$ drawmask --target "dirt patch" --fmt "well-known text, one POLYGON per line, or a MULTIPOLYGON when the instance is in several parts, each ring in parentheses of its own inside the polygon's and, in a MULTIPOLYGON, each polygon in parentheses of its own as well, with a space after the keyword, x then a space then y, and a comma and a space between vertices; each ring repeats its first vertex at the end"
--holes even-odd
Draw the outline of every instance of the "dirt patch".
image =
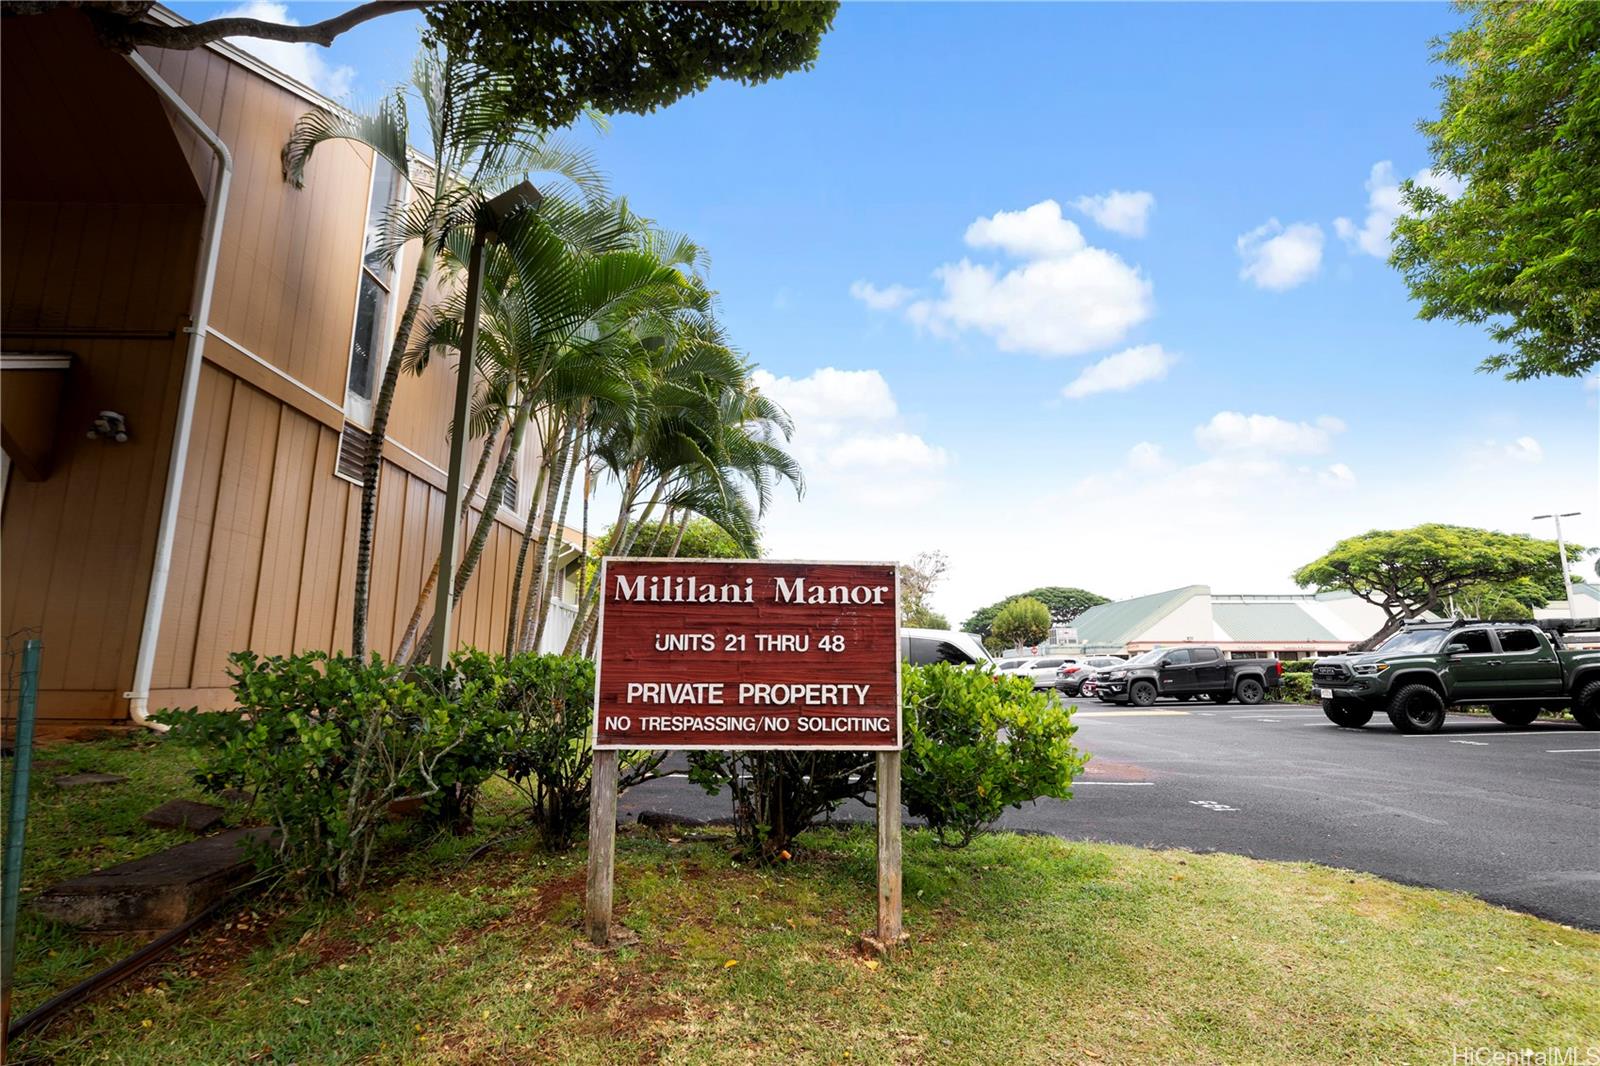
POLYGON ((552 911, 573 897, 581 900, 586 889, 586 871, 576 871, 539 886, 537 898, 518 904, 509 915, 477 926, 460 930, 451 938, 451 944, 470 945, 488 934, 508 930, 531 929, 548 925, 552 911))
POLYGON ((317 944, 319 966, 336 966, 347 961, 362 951, 361 946, 351 939, 342 937, 329 937, 317 944))

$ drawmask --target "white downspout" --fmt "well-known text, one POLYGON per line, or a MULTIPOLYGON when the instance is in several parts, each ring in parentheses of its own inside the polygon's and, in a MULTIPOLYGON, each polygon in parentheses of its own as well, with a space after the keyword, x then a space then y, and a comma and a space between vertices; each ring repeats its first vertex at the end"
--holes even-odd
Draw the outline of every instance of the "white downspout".
POLYGON ((131 65, 208 145, 216 157, 217 165, 203 223, 190 325, 185 330, 189 337, 152 570, 131 691, 124 694, 130 701, 130 716, 135 723, 162 732, 168 727, 148 720, 150 691, 170 570, 206 334, 214 286, 222 222, 226 206, 233 164, 226 145, 142 56, 131 52, 127 57, 131 65))

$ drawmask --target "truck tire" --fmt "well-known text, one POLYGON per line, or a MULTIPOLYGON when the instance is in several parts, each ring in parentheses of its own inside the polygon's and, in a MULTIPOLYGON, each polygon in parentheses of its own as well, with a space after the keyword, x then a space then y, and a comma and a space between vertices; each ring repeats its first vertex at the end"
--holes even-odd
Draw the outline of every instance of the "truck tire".
POLYGON ((1446 707, 1440 695, 1430 685, 1417 683, 1403 686, 1391 696, 1385 711, 1398 732, 1410 734, 1430 734, 1439 732, 1446 718, 1446 707))
POLYGON ((1600 729, 1600 679, 1585 683, 1579 690, 1571 706, 1572 717, 1584 728, 1592 730, 1600 729))
POLYGON ((1333 723, 1344 728, 1360 728, 1369 722, 1374 712, 1370 707, 1341 704, 1329 702, 1323 704, 1324 715, 1333 723))
POLYGON ((1213 692, 1208 694, 1209 699, 1216 704, 1226 704, 1233 698, 1232 693, 1226 692, 1213 692))
POLYGON ((1136 681, 1129 688, 1129 700, 1134 706, 1147 707, 1153 704, 1157 698, 1157 690, 1155 685, 1148 681, 1136 681))
POLYGON ((1489 707, 1490 712, 1493 717, 1505 725, 1515 728, 1521 728, 1531 724, 1538 716, 1541 709, 1537 706, 1526 706, 1515 704, 1496 704, 1489 707))
POLYGON ((1248 705, 1255 705, 1262 702, 1264 695, 1264 687, 1262 683, 1254 678, 1247 677, 1240 680, 1236 686, 1236 694, 1241 703, 1248 705))

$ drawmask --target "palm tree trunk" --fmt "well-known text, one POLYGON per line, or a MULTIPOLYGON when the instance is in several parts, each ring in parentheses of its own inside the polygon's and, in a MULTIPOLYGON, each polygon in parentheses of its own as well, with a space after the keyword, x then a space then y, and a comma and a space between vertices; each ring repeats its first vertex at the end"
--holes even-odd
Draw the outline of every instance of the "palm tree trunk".
MULTIPOLYGON (((415 608, 393 658, 397 662, 408 662, 421 622, 438 581, 442 560, 442 551, 436 558, 429 575, 421 590, 415 608)), ((468 502, 474 498, 499 435, 499 425, 497 420, 490 428, 472 478, 464 496, 468 502)))
MULTIPOLYGON (((524 402, 517 410, 507 451, 497 466, 488 491, 484 509, 475 528, 473 537, 455 574, 450 590, 450 607, 454 609, 476 567, 496 518, 504 488, 519 449, 528 419, 531 400, 524 402)), ((417 658, 426 657, 431 651, 431 642, 434 636, 431 622, 418 645, 417 658)))
POLYGON ((363 465, 353 603, 351 655, 363 661, 368 652, 367 632, 377 490, 388 421, 406 347, 419 310, 431 269, 432 252, 424 243, 415 278, 397 329, 378 395, 374 403, 368 454, 363 465))
MULTIPOLYGON (((530 508, 521 533, 506 625, 505 654, 508 658, 517 651, 516 644, 525 562, 532 535, 537 509, 530 501, 530 508)), ((536 502, 544 495, 546 483, 550 475, 551 465, 550 453, 553 434, 547 434, 541 442, 541 458, 538 476, 529 499, 536 502)))
POLYGON ((514 617, 513 628, 519 650, 532 650, 527 642, 533 628, 533 621, 539 609, 545 572, 548 540, 561 478, 565 471, 571 433, 563 432, 560 437, 561 445, 555 452, 551 476, 544 486, 538 531, 533 538, 535 570, 530 586, 528 598, 521 612, 514 617))
POLYGON ((693 513, 686 508, 682 512, 675 538, 668 557, 674 558, 678 556, 681 545, 685 535, 687 526, 693 513))
MULTIPOLYGON (((580 601, 572 630, 563 651, 563 655, 572 655, 583 642, 601 584, 597 582, 589 587, 585 596, 580 601)), ((612 546, 615 550, 618 539, 626 534, 628 527, 628 518, 634 495, 637 491, 637 467, 625 485, 616 522, 613 527, 612 546)), ((620 551, 613 550, 612 554, 621 554, 620 551)))
MULTIPOLYGON (((549 526, 544 530, 546 559, 543 564, 544 583, 541 590, 540 605, 531 636, 527 635, 525 622, 525 649, 536 651, 542 641, 550 609, 557 600, 556 590, 562 577, 554 564, 559 558, 559 547, 563 540, 559 530, 552 546, 549 526)), ((572 428, 567 445, 569 459, 561 492, 561 501, 554 522, 564 530, 569 506, 573 482, 577 476, 577 469, 581 455, 583 412, 581 408, 578 417, 572 428)))

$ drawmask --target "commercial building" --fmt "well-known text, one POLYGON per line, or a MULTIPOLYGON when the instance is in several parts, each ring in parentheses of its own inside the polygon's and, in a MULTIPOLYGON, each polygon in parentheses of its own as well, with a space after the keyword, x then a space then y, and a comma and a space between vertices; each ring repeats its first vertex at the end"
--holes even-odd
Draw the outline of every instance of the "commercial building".
MULTIPOLYGON (((225 42, 185 52, 146 48, 126 57, 100 44, 83 12, 64 4, 57 12, 7 20, 3 37, 3 163, 0 418, 5 455, 0 540, 3 633, 36 632, 44 641, 39 710, 43 720, 108 723, 139 709, 227 703, 226 656, 239 648, 268 653, 349 647, 361 460, 369 446, 372 399, 418 259, 413 246, 391 269, 364 255, 371 220, 406 189, 390 165, 354 143, 333 142, 316 151, 301 189, 285 181, 280 154, 297 119, 330 101, 225 42), (162 544, 170 545, 170 574, 156 575, 162 544), (182 484, 169 484, 175 450, 181 453, 182 484), (162 522, 170 494, 176 494, 176 522, 162 522)), ((387 655, 405 628, 439 549, 455 360, 441 359, 400 385, 383 448, 371 598, 370 646, 387 655)), ((457 612, 456 639, 489 648, 503 646, 516 549, 530 509, 528 493, 497 508, 492 535, 457 612)), ((531 445, 516 461, 519 483, 531 486, 539 458, 531 445)), ((160 7, 150 17, 178 20, 160 7)))
POLYGON ((1054 650, 1135 653, 1158 647, 1204 644, 1219 646, 1232 657, 1269 657, 1295 659, 1343 652, 1352 643, 1369 637, 1384 624, 1382 609, 1348 593, 1239 595, 1213 593, 1207 585, 1194 585, 1096 606, 1073 619, 1066 637, 1054 650))

